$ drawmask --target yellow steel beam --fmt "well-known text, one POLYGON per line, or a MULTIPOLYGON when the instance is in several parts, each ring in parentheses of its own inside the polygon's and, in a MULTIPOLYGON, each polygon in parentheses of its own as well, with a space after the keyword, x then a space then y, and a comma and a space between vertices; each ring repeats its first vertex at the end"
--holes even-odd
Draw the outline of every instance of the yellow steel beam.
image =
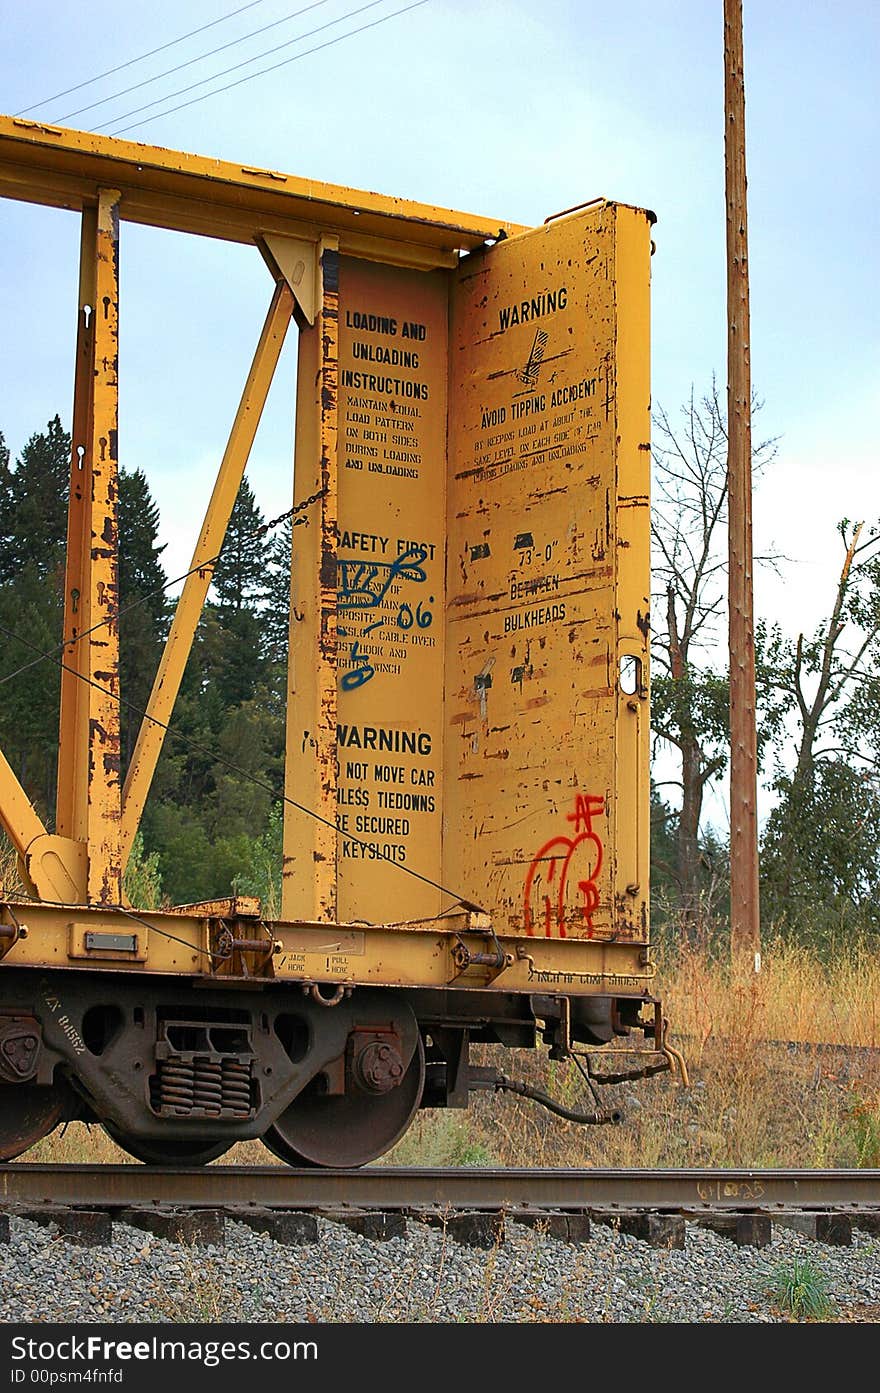
POLYGON ((268 231, 315 240, 324 232, 338 235, 340 251, 405 265, 453 266, 460 249, 472 250, 489 239, 523 230, 520 225, 280 173, 7 116, 0 116, 0 195, 66 208, 81 208, 95 200, 97 186, 111 184, 122 191, 121 216, 126 220, 251 244, 268 231))
POLYGON ((285 772, 286 796, 319 814, 323 822, 307 816, 290 802, 285 805, 282 892, 283 917, 333 921, 337 917, 336 842, 336 801, 338 781, 337 720, 338 381, 338 250, 325 242, 320 259, 321 303, 314 325, 301 331, 298 371, 295 488, 304 497, 320 491, 318 505, 321 526, 310 528, 293 555, 292 576, 285 772), (313 643, 318 636, 317 662, 313 643))
POLYGON ((18 854, 20 874, 30 893, 45 901, 78 903, 82 898, 86 874, 86 845, 48 833, 4 756, 0 751, 0 822, 18 854))
POLYGON ((126 778, 122 804, 121 841, 123 864, 127 861, 148 794, 195 633, 213 575, 214 561, 220 551, 294 308, 294 294, 284 280, 277 285, 252 362, 183 589, 157 673, 126 778))
POLYGON ((24 857, 28 846, 37 837, 46 833, 46 829, 4 755, 0 750, 0 822, 19 856, 24 857))
POLYGON ((135 917, 110 910, 13 902, 11 909, 0 905, 0 924, 28 930, 1 953, 0 967, 87 968, 92 972, 144 972, 218 981, 240 980, 351 985, 529 992, 583 996, 612 994, 650 999, 655 970, 643 942, 629 940, 525 939, 511 935, 494 936, 485 916, 458 912, 432 919, 366 927, 362 924, 276 921, 265 924, 265 952, 223 949, 224 929, 253 942, 254 920, 219 920, 210 915, 143 911, 135 917), (468 963, 462 945, 485 960, 468 963), (491 959, 500 950, 497 966, 491 959))
MULTIPOLYGON (((97 207, 82 209, 76 350, 63 619, 64 659, 61 675, 59 754, 56 800, 56 824, 59 834, 84 841, 86 834, 86 801, 79 791, 87 789, 89 753, 88 721, 89 691, 86 680, 89 662, 89 638, 77 641, 88 626, 89 562, 91 547, 91 460, 88 451, 91 425, 95 360, 94 355, 96 282, 97 207)), ((77 899, 85 900, 84 884, 77 899)))
POLYGON ((89 636, 89 762, 87 796, 88 903, 120 903, 122 888, 122 866, 119 841, 121 736, 120 731, 118 604, 118 259, 119 253, 118 192, 104 188, 98 193, 94 320, 94 379, 92 391, 91 436, 86 448, 91 467, 91 582, 88 613, 89 626, 97 626, 89 636))
POLYGON ((120 902, 122 869, 119 841, 120 805, 120 737, 118 611, 118 190, 101 188, 95 210, 84 215, 81 246, 80 295, 64 610, 65 667, 61 695, 56 826, 61 839, 88 845, 87 865, 80 857, 68 869, 83 877, 75 896, 81 903, 112 904, 120 902))

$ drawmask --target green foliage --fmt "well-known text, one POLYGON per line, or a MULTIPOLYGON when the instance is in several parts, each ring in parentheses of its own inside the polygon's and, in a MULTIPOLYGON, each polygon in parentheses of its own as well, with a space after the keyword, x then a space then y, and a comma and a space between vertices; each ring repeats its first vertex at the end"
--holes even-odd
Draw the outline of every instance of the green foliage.
POLYGON ((42 652, 56 650, 62 639, 62 605, 60 581, 46 577, 32 560, 20 569, 14 584, 0 585, 0 681, 6 680, 0 689, 0 747, 42 816, 54 808, 58 739, 58 707, 60 688, 60 669, 56 662, 35 660, 42 652))
POLYGON ((43 816, 54 806, 57 754, 60 668, 53 662, 32 662, 42 651, 57 648, 62 638, 62 604, 66 526, 66 502, 69 483, 71 441, 56 415, 43 432, 31 436, 13 469, 7 447, 0 436, 0 680, 7 677, 0 700, 0 746, 43 816))
POLYGON ((292 519, 288 518, 279 528, 269 544, 267 551, 268 568, 266 580, 265 605, 263 612, 263 631, 265 648, 269 660, 274 663, 285 663, 287 658, 290 604, 291 562, 294 532, 292 519))
POLYGON ((699 737, 702 764, 710 779, 719 777, 727 766, 729 735, 729 683, 727 677, 692 665, 679 679, 660 673, 653 679, 651 691, 652 725, 655 735, 679 748, 688 738, 699 737))
POLYGON ((213 836, 199 818, 198 810, 164 803, 153 810, 144 836, 155 849, 164 897, 169 904, 181 904, 213 898, 233 892, 233 886, 238 877, 250 877, 253 873, 254 838, 247 832, 213 836))
POLYGON ((847 1112, 847 1139, 852 1149, 855 1159, 855 1164, 858 1168, 873 1169, 880 1169, 880 1099, 866 1100, 855 1094, 847 1112))
POLYGON ((121 732, 123 771, 127 769, 141 723, 140 714, 146 707, 161 653, 161 644, 167 629, 168 607, 165 572, 159 559, 165 545, 158 545, 159 511, 142 470, 128 471, 119 472, 119 535, 120 541, 119 582, 120 690, 123 700, 121 711, 121 732))
POLYGON ((135 909, 156 910, 162 906, 162 891, 158 852, 145 853, 142 833, 138 830, 133 840, 128 862, 124 875, 124 891, 129 904, 135 909))
POLYGON ((807 942, 833 924, 852 930, 858 928, 880 929, 880 808, 875 781, 867 772, 839 759, 817 762, 811 778, 797 786, 789 777, 779 776, 775 786, 781 799, 768 820, 762 840, 762 907, 766 920, 807 942))
POLYGON ((467 1129, 463 1128, 456 1132, 451 1146, 449 1164, 454 1166, 485 1167, 490 1167, 496 1164, 496 1160, 489 1149, 484 1143, 469 1136, 467 1129))
POLYGON ((779 1264, 774 1271, 772 1294, 780 1310, 790 1315, 797 1320, 826 1320, 834 1314, 834 1303, 829 1294, 829 1279, 808 1257, 802 1258, 795 1256, 790 1261, 779 1264))
POLYGON ((237 894, 252 895, 259 898, 264 916, 270 919, 279 918, 281 909, 281 877, 283 861, 283 805, 279 801, 271 808, 267 829, 253 844, 250 861, 250 870, 236 875, 233 880, 233 888, 237 894))
POLYGON ((765 917, 789 933, 806 938, 836 925, 848 930, 879 929, 878 892, 880 888, 880 827, 876 783, 880 765, 880 720, 875 709, 880 690, 880 530, 843 520, 837 528, 843 544, 843 563, 828 616, 812 635, 790 639, 776 625, 759 636, 759 669, 770 692, 775 721, 776 774, 773 784, 779 800, 764 830, 762 900, 765 917))
POLYGON ((0 584, 7 584, 17 579, 23 569, 29 569, 39 578, 54 583, 58 580, 57 571, 62 570, 67 523, 67 502, 71 462, 71 438, 56 415, 47 425, 45 432, 34 434, 24 447, 14 469, 10 469, 8 449, 0 438, 0 584))
POLYGON ((727 923, 729 892, 729 861, 728 848, 711 827, 701 832, 698 841, 697 891, 699 932, 694 936, 692 927, 683 923, 681 908, 681 888, 678 872, 678 813, 660 795, 653 782, 650 791, 651 905, 652 937, 656 943, 674 954, 686 939, 698 944, 706 952, 727 951, 727 923))
POLYGON ((215 565, 212 585, 221 609, 239 611, 243 609, 255 609, 264 596, 266 561, 266 544, 259 532, 264 524, 264 516, 258 507, 250 485, 245 478, 240 487, 232 512, 221 554, 215 565))

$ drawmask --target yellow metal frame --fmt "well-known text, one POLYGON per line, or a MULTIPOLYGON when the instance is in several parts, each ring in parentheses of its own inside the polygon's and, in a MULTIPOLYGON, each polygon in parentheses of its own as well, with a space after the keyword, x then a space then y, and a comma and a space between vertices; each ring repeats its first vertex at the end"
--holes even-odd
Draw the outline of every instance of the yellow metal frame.
MULTIPOLYGON (((354 265, 397 268, 396 275, 446 276, 451 311, 470 273, 461 255, 542 235, 519 225, 0 115, 0 196, 80 211, 82 222, 55 831, 48 832, 0 751, 0 820, 16 849, 33 902, 0 905, 0 962, 12 966, 89 968, 281 980, 649 996, 652 973, 647 946, 647 468, 647 291, 644 214, 606 204, 615 264, 609 274, 641 287, 642 303, 612 308, 617 389, 625 383, 625 410, 615 406, 613 490, 618 505, 612 584, 618 607, 615 652, 637 656, 643 677, 636 698, 623 701, 609 677, 619 758, 609 779, 627 784, 632 835, 615 828, 611 927, 595 936, 527 937, 467 904, 405 917, 383 909, 375 926, 340 921, 338 794, 345 789, 337 750, 339 639, 340 470, 342 466, 340 344, 354 351, 340 324, 340 272, 355 279, 354 265), (281 922, 266 925, 243 904, 191 906, 160 914, 135 912, 123 902, 122 877, 154 774, 212 575, 291 318, 299 328, 296 488, 311 504, 294 568, 285 790, 289 802, 318 815, 304 824, 286 816, 281 922), (123 788, 120 784, 119 658, 117 621, 117 357, 119 225, 122 220, 255 245, 276 285, 202 525, 123 788)), ((458 863, 444 858, 433 879, 467 883, 458 863)))

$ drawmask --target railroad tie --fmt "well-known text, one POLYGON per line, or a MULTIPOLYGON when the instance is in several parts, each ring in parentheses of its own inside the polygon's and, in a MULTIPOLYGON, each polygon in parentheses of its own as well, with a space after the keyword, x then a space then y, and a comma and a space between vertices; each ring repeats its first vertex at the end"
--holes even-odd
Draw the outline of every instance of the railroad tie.
POLYGON ((807 1211, 805 1212, 773 1212, 771 1216, 773 1224, 796 1231, 810 1239, 835 1246, 851 1246, 853 1221, 849 1215, 827 1211, 823 1212, 807 1211))
POLYGON ((852 1221, 856 1228, 876 1238, 880 1238, 880 1211, 862 1212, 856 1211, 852 1217, 852 1221))
POLYGON ((441 1228, 453 1240, 465 1246, 492 1249, 505 1241, 504 1213, 500 1211, 467 1211, 450 1213, 443 1211, 425 1211, 418 1214, 419 1219, 430 1226, 441 1228))
POLYGON ((506 1216, 513 1222, 527 1226, 540 1234, 558 1240, 576 1244, 588 1242, 591 1235, 590 1216, 586 1213, 552 1212, 537 1210, 513 1210, 506 1216))
POLYGON ((761 1248, 768 1246, 772 1236, 771 1220, 769 1214, 757 1212, 733 1212, 713 1215, 691 1215, 687 1217, 740 1247, 747 1246, 761 1248))
POLYGON ((685 1245, 685 1220, 680 1214, 661 1212, 644 1212, 591 1209, 590 1214, 594 1222, 608 1226, 645 1243, 652 1248, 669 1249, 682 1249, 685 1245))
POLYGON ((334 1209, 321 1209, 316 1212, 327 1221, 344 1225, 360 1236, 376 1241, 387 1241, 391 1239, 406 1236, 406 1219, 404 1214, 398 1211, 386 1211, 382 1210, 370 1211, 334 1209))
POLYGON ((20 1216, 44 1227, 56 1227, 59 1236, 71 1243, 84 1247, 107 1246, 112 1243, 112 1220, 109 1212, 47 1206, 36 1209, 25 1209, 20 1216))
POLYGON ((188 1210, 129 1208, 117 1212, 120 1221, 164 1239, 195 1246, 223 1246, 225 1239, 225 1222, 223 1211, 199 1208, 188 1210))
POLYGON ((287 1246, 303 1246, 317 1242, 319 1238, 317 1219, 314 1214, 302 1211, 286 1210, 275 1210, 267 1208, 248 1207, 239 1209, 229 1209, 225 1211, 227 1218, 247 1225, 254 1231, 268 1235, 277 1243, 287 1246))

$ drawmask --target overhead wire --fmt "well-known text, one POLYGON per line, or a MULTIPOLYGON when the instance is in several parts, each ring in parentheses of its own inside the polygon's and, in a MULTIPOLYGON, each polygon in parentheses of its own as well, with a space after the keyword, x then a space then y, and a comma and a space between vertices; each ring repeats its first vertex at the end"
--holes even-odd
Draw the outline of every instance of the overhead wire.
POLYGON ((140 55, 36 103, 15 113, 16 116, 22 116, 104 79, 171 48, 265 2, 265 0, 250 0, 248 3, 222 16, 140 55))
MULTIPOLYGON (((205 93, 188 101, 155 114, 155 120, 177 112, 199 102, 233 89, 238 86, 286 66, 305 57, 383 24, 403 14, 427 4, 430 0, 414 0, 414 2, 377 19, 325 42, 252 74, 250 74, 211 92, 205 93)), ((143 125, 153 118, 147 117, 142 120, 117 128, 110 133, 113 135, 119 135, 143 125)), ((350 18, 357 14, 373 7, 383 0, 371 0, 371 3, 349 13, 345 18, 350 18)), ((148 105, 152 106, 160 104, 161 100, 172 99, 173 95, 179 95, 204 83, 197 83, 177 94, 173 94, 148 105)), ((114 119, 122 121, 127 120, 128 116, 137 114, 142 110, 147 110, 146 106, 114 119)), ((115 124, 115 121, 109 121, 94 128, 99 131, 107 126, 115 124)), ((221 72, 214 77, 226 75, 221 72)), ((236 70, 231 67, 227 72, 236 70)), ((245 66, 245 64, 240 64, 235 67, 245 66)), ((317 29, 311 33, 321 32, 317 29)), ((301 38, 310 36, 303 34, 301 38)), ((326 25, 320 28, 330 27, 326 25)), ((278 48, 289 45, 282 45, 278 48)), ((209 81, 214 79, 204 79, 209 81)))
MULTIPOLYGON (((54 124, 61 124, 97 107, 108 103, 183 70, 292 20, 313 9, 326 4, 330 0, 313 0, 309 4, 268 24, 226 43, 135 84, 59 117, 54 119, 54 124)), ((245 62, 257 61, 266 54, 261 52, 245 62)), ((168 94, 159 101, 178 94, 168 94)), ((211 76, 203 81, 214 80, 211 76)))
MULTIPOLYGON (((385 853, 376 854, 375 846, 340 826, 338 820, 332 820, 283 793, 279 794, 273 786, 206 746, 186 735, 176 727, 161 720, 122 698, 120 694, 71 667, 59 659, 53 657, 54 664, 96 690, 109 697, 120 706, 149 721, 182 742, 187 748, 208 756, 212 760, 283 802, 369 851, 373 859, 386 861, 390 867, 403 872, 452 898, 454 904, 471 909, 480 909, 471 900, 412 868, 395 861, 385 853)), ((34 651, 39 651, 36 645, 0 622, 0 632, 34 651)))

